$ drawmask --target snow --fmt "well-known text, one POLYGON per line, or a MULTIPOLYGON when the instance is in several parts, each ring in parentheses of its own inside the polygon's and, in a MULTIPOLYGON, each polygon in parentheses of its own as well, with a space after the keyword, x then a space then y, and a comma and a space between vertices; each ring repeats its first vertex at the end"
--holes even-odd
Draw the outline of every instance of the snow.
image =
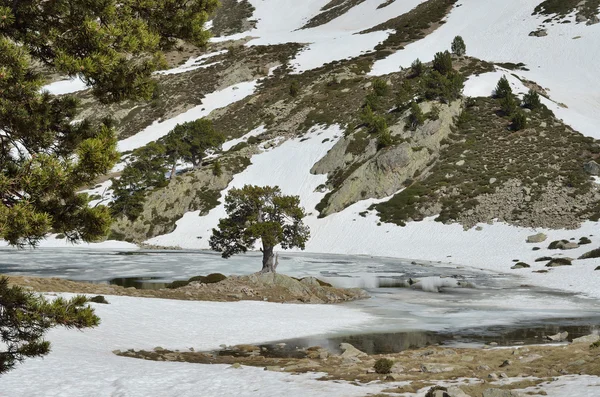
POLYGON ((200 217, 198 211, 186 213, 176 224, 176 229, 171 233, 148 240, 149 244, 164 246, 178 246, 184 248, 209 248, 208 241, 212 233, 212 229, 217 226, 219 219, 226 216, 223 202, 223 198, 231 188, 240 188, 247 184, 262 185, 278 185, 284 194, 291 195, 299 195, 301 199, 301 205, 308 209, 313 209, 323 197, 325 193, 314 192, 318 186, 325 183, 327 179, 326 175, 311 175, 310 170, 314 164, 325 155, 343 133, 337 125, 326 129, 316 127, 303 137, 297 137, 284 142, 278 147, 252 157, 252 163, 246 170, 234 176, 233 180, 222 194, 221 200, 222 204, 210 211, 207 215, 200 217))
POLYGON ((112 182, 110 179, 101 183, 90 189, 81 191, 80 193, 86 193, 90 196, 100 196, 100 199, 95 199, 90 201, 89 206, 93 207, 100 204, 107 205, 114 200, 112 186, 112 182))
POLYGON ((545 392, 547 397, 562 397, 566 396, 589 397, 595 397, 600 395, 600 378, 596 376, 586 375, 570 375, 552 378, 552 380, 542 383, 537 386, 531 387, 523 390, 523 392, 532 392, 535 394, 539 394, 541 388, 545 392))
POLYGON ((222 50, 207 54, 197 57, 193 57, 189 59, 183 64, 177 67, 170 69, 156 72, 156 74, 161 75, 167 75, 178 74, 212 66, 219 63, 215 62, 206 64, 206 60, 225 53, 228 51, 226 50, 222 50))
POLYGON ((374 0, 368 0, 354 7, 344 14, 323 25, 308 29, 301 29, 311 18, 319 14, 322 7, 328 4, 330 0, 279 0, 275 1, 249 0, 255 9, 252 19, 259 21, 255 28, 247 32, 230 36, 212 38, 213 42, 239 39, 249 36, 254 38, 245 45, 257 45, 278 44, 292 42, 307 44, 307 48, 298 54, 291 63, 297 73, 316 68, 330 62, 354 57, 373 50, 375 46, 387 38, 390 32, 373 32, 366 34, 357 34, 363 31, 409 11, 424 1, 422 0, 409 0, 397 1, 385 8, 377 9, 381 2, 374 0))
POLYGON ((234 147, 238 144, 244 142, 245 142, 251 137, 259 136, 265 132, 266 132, 266 129, 264 125, 262 125, 257 128, 253 130, 241 137, 236 139, 230 140, 226 142, 222 145, 222 151, 224 152, 229 150, 234 147))
POLYGON ((210 114, 213 110, 225 107, 233 103, 243 99, 254 93, 258 81, 251 82, 243 82, 209 94, 203 99, 203 103, 185 112, 165 121, 157 121, 140 132, 118 143, 118 150, 122 152, 129 151, 143 146, 149 143, 157 140, 166 135, 178 124, 194 121, 210 114))
POLYGON ((290 397, 313 396, 360 396, 381 390, 385 385, 355 386, 347 383, 317 381, 319 374, 294 375, 265 371, 261 368, 230 369, 225 365, 207 365, 173 362, 158 362, 119 357, 110 352, 117 349, 152 349, 157 346, 170 349, 185 349, 206 350, 217 349, 222 344, 256 343, 312 335, 340 330, 352 330, 374 319, 370 316, 358 310, 332 305, 288 305, 260 302, 236 302, 232 303, 184 301, 108 296, 109 305, 93 305, 102 322, 98 328, 81 332, 54 328, 49 334, 53 352, 43 359, 30 359, 2 377, 2 387, 0 395, 37 397, 60 396, 179 396, 260 396, 279 395, 283 389, 290 397))
POLYGON ((520 75, 545 87, 554 101, 568 105, 558 115, 568 124, 585 135, 600 137, 600 114, 597 110, 600 105, 600 80, 596 78, 597 66, 600 62, 600 47, 596 44, 600 33, 600 24, 590 25, 570 23, 548 26, 548 37, 533 37, 528 34, 538 29, 545 17, 531 15, 540 0, 461 0, 446 19, 446 23, 429 35, 382 60, 375 63, 371 75, 382 75, 396 71, 401 67, 408 67, 417 57, 425 62, 432 60, 435 52, 449 50, 451 39, 460 34, 467 44, 467 54, 487 61, 525 63, 529 71, 516 71, 520 75))
POLYGON ((58 81, 44 86, 42 90, 54 95, 62 95, 69 94, 81 91, 88 89, 87 85, 79 77, 75 77, 75 78, 58 81))

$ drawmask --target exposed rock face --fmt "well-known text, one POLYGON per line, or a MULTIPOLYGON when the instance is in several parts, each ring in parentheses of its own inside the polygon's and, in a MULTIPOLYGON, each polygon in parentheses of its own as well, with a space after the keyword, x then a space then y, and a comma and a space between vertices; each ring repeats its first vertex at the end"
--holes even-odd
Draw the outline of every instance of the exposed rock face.
MULTIPOLYGON (((348 152, 348 146, 352 140, 352 136, 340 140, 323 159, 316 163, 310 172, 316 174, 330 173, 340 169, 352 169, 353 163, 356 168, 344 180, 329 198, 328 204, 321 214, 328 215, 340 211, 354 203, 367 198, 382 198, 392 195, 402 188, 404 182, 425 169, 430 161, 439 153, 441 141, 448 136, 454 117, 460 113, 462 101, 455 101, 449 105, 440 107, 439 119, 434 121, 429 120, 415 131, 406 131, 404 121, 390 127, 391 135, 404 139, 410 138, 410 143, 407 142, 377 151, 374 140, 367 145, 363 152, 357 155, 348 152)), ((423 112, 430 111, 431 104, 427 103, 422 105, 423 112)))
POLYGON ((572 343, 578 343, 591 344, 596 342, 600 340, 600 335, 588 335, 582 337, 576 338, 572 340, 572 343))
POLYGON ((591 175, 596 176, 600 175, 600 166, 597 162, 592 160, 584 164, 584 169, 587 173, 591 175))

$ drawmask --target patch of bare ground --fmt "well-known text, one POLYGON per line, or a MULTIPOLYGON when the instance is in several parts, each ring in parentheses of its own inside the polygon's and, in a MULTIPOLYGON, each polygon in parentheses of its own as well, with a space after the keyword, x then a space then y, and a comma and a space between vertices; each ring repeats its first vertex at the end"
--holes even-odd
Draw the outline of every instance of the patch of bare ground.
POLYGON ((336 354, 317 346, 298 351, 294 358, 277 357, 277 352, 251 345, 242 345, 226 348, 238 354, 225 355, 213 352, 173 351, 157 348, 152 351, 114 351, 121 356, 158 361, 174 361, 207 364, 232 364, 231 370, 244 370, 240 365, 263 367, 267 370, 294 373, 318 372, 325 373, 321 380, 343 380, 362 383, 377 381, 390 382, 411 382, 401 386, 392 385, 383 393, 398 393, 415 392, 432 386, 439 382, 464 378, 469 380, 459 387, 469 396, 482 396, 484 390, 492 388, 515 390, 533 386, 561 375, 575 374, 600 375, 600 348, 591 349, 587 343, 556 346, 532 346, 508 349, 454 349, 438 347, 410 350, 395 354, 377 355, 367 355, 350 346, 341 354, 336 354), (393 364, 389 374, 377 374, 374 369, 375 361, 384 358, 391 360, 393 364))
POLYGON ((34 291, 60 293, 64 292, 100 295, 112 295, 181 300, 193 300, 227 302, 246 300, 265 301, 283 303, 307 303, 314 304, 337 303, 368 298, 366 292, 360 289, 335 288, 312 277, 307 277, 300 280, 280 274, 255 274, 247 276, 231 276, 220 282, 212 283, 192 282, 185 286, 171 289, 167 288, 155 290, 144 290, 113 285, 78 282, 57 278, 41 278, 25 276, 7 276, 11 285, 19 285, 34 291))

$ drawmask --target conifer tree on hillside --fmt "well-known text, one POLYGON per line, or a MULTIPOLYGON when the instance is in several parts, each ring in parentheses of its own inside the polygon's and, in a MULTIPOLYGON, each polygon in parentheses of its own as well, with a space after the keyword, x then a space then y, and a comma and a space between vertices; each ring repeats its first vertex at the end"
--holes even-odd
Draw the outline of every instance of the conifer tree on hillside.
POLYGON ((452 53, 458 56, 462 56, 466 54, 466 45, 462 37, 460 36, 456 36, 453 40, 451 44, 451 47, 452 53))
POLYGON ((504 98, 510 95, 512 95, 512 89, 506 77, 507 76, 502 76, 499 80, 496 87, 494 91, 494 97, 499 99, 504 98))
POLYGON ((539 95, 535 90, 531 89, 530 89, 527 94, 524 95, 523 100, 523 107, 533 110, 536 110, 543 106, 542 105, 539 95))

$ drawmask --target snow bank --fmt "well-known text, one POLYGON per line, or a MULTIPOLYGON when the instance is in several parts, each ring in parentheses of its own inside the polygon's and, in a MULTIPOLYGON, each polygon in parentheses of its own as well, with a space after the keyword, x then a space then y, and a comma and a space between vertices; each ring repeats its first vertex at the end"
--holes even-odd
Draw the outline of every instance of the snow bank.
POLYGON ((223 202, 223 198, 231 188, 240 188, 247 184, 279 186, 284 194, 300 196, 302 205, 310 212, 322 198, 325 193, 314 192, 318 186, 325 183, 328 178, 324 175, 311 175, 310 170, 315 163, 325 155, 343 133, 336 125, 326 129, 317 127, 301 138, 290 139, 277 147, 252 157, 252 164, 240 174, 236 174, 226 190, 222 192, 221 199, 222 204, 210 211, 207 215, 200 217, 198 211, 186 213, 176 224, 176 228, 172 233, 147 240, 149 244, 165 246, 178 246, 184 248, 196 248, 209 249, 208 241, 219 220, 226 216, 223 202))
POLYGON ((310 335, 358 327, 374 318, 360 311, 339 306, 313 305, 287 305, 258 302, 244 302, 226 303, 181 301, 108 296, 109 305, 93 305, 103 321, 98 328, 81 332, 62 329, 54 329, 48 334, 54 350, 45 359, 31 359, 2 377, 1 395, 38 397, 57 396, 208 396, 262 396, 279 395, 283 389, 288 396, 360 396, 380 390, 383 386, 355 386, 345 383, 315 381, 319 374, 309 374, 297 376, 281 373, 267 372, 260 368, 229 369, 224 365, 205 365, 169 362, 156 362, 119 357, 110 352, 116 349, 140 348, 151 349, 157 346, 173 349, 186 349, 192 347, 197 350, 215 349, 224 344, 255 343, 310 335))
POLYGON ((569 106, 557 115, 575 129, 589 136, 600 137, 600 114, 598 110, 600 103, 600 82, 595 72, 600 61, 600 47, 597 42, 600 35, 600 24, 589 26, 573 23, 548 26, 548 37, 533 37, 528 34, 538 29, 545 17, 531 15, 540 0, 462 0, 447 17, 444 25, 423 39, 408 45, 403 50, 375 63, 371 75, 382 75, 396 71, 401 67, 408 67, 418 57, 424 62, 432 60, 435 52, 449 50, 452 38, 460 34, 466 42, 468 55, 493 62, 523 62, 530 71, 517 71, 518 74, 545 87, 553 99, 569 106))
POLYGON ((223 54, 227 52, 227 50, 221 50, 211 53, 202 55, 198 57, 193 57, 187 60, 186 62, 179 66, 171 69, 161 71, 157 71, 156 74, 161 75, 167 75, 178 74, 195 70, 209 67, 218 63, 215 62, 206 64, 206 60, 219 55, 223 54))
POLYGON ((140 132, 118 143, 118 150, 123 152, 132 150, 157 140, 166 135, 178 124, 197 120, 206 116, 216 109, 225 107, 233 103, 243 99, 254 93, 256 87, 257 81, 240 83, 221 90, 206 95, 202 104, 172 118, 164 121, 157 121, 140 132))
POLYGON ((63 80, 51 83, 42 87, 42 90, 54 95, 60 95, 69 94, 88 89, 88 86, 80 78, 76 77, 71 79, 63 80))

